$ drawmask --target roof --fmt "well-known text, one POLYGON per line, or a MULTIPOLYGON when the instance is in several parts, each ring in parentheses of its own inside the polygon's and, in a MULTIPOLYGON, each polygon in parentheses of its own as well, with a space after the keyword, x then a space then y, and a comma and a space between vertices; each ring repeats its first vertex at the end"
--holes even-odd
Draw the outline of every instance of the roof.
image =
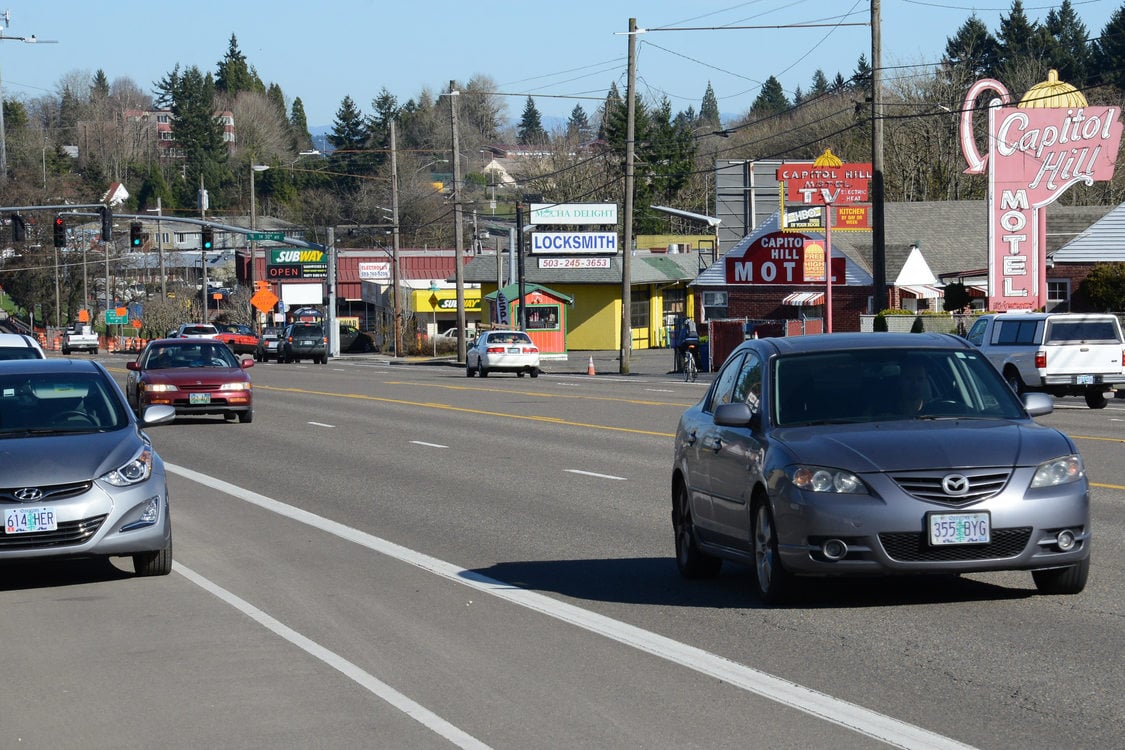
MULTIPOLYGON (((699 256, 695 253, 658 253, 654 254, 638 253, 630 257, 630 277, 632 284, 662 284, 691 281, 699 272, 699 256)), ((525 261, 525 283, 550 284, 620 284, 622 279, 622 259, 620 255, 608 257, 609 263, 606 268, 567 268, 545 269, 539 268, 535 256, 528 256, 525 261)), ((465 267, 464 280, 471 283, 496 283, 497 275, 496 255, 492 254, 475 256, 465 267)))
MULTIPOLYGON (((546 294, 565 302, 571 306, 574 302, 573 297, 541 285, 535 284, 528 284, 525 282, 524 289, 525 295, 529 295, 538 292, 546 294)), ((489 300, 495 300, 498 294, 502 293, 507 300, 515 300, 519 298, 519 284, 511 284, 500 289, 485 296, 484 299, 489 300)))
MULTIPOLYGON (((1052 253, 1051 245, 1048 241, 1048 250, 1055 262, 1074 263, 1089 263, 1111 261, 1125 261, 1125 203, 1111 209, 1092 223, 1086 226, 1067 242, 1052 253)), ((1048 221, 1048 237, 1049 241, 1055 227, 1048 221)))

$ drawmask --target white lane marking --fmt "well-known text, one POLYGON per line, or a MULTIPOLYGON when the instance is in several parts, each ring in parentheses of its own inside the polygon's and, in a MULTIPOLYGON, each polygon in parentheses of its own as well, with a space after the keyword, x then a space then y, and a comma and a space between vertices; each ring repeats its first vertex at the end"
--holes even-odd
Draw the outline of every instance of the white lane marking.
POLYGON ((565 472, 594 477, 599 478, 603 478, 621 481, 626 481, 627 478, 618 476, 597 473, 573 469, 566 469, 565 472))
POLYGON ((913 750, 963 750, 972 747, 942 735, 735 662, 723 657, 628 624, 468 570, 210 476, 176 465, 165 463, 167 471, 298 522, 303 523, 376 552, 539 613, 573 625, 741 688, 752 693, 893 746, 913 750))
POLYGON ((415 440, 411 440, 410 443, 418 445, 427 447, 440 448, 447 448, 450 446, 446 445, 438 444, 415 440))
POLYGON ((317 426, 329 428, 333 428, 334 425, 323 423, 312 421, 310 421, 306 424, 317 426))
POLYGON ((312 656, 340 672, 389 704, 459 747, 484 750, 489 747, 409 698, 351 662, 287 626, 258 608, 178 562, 173 562, 173 569, 194 583, 312 656))

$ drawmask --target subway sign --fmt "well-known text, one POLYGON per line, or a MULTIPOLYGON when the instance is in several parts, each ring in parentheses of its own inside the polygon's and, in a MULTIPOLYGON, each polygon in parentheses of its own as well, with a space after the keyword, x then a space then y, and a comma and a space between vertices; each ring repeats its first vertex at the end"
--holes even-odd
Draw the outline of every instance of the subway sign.
POLYGON ((327 264, 326 253, 322 250, 300 249, 275 249, 269 251, 269 259, 268 264, 277 266, 295 264, 327 264))
POLYGON ((299 264, 293 263, 281 265, 270 264, 266 266, 266 275, 268 280, 299 279, 304 278, 327 279, 327 263, 311 263, 299 264))

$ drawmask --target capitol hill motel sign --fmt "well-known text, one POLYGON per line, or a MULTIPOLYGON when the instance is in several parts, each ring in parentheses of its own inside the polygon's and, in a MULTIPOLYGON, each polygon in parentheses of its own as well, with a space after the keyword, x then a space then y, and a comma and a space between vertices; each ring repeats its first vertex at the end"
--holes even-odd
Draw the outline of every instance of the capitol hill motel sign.
POLYGON ((1048 80, 1030 88, 1016 107, 1010 107, 1011 96, 1001 82, 982 78, 968 90, 961 112, 960 133, 962 152, 969 166, 964 173, 988 175, 989 224, 988 308, 995 311, 1042 309, 1046 302, 1046 208, 1073 184, 1111 180, 1123 130, 1117 107, 1090 107, 1082 93, 1067 83, 1059 81, 1055 70, 1050 71, 1048 80), (999 95, 989 102, 987 132, 991 153, 979 153, 973 131, 974 106, 978 97, 987 90, 999 95))

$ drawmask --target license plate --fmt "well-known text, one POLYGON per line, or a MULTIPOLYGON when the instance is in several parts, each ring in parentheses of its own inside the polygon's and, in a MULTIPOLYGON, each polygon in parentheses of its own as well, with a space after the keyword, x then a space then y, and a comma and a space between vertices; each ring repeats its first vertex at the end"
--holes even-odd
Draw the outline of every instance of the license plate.
POLYGON ((304 340, 300 342, 303 345, 310 346, 314 344, 314 340, 304 340))
POLYGON ((929 541, 932 546, 978 544, 990 543, 990 514, 986 512, 975 512, 973 513, 930 513, 927 517, 929 532, 929 541))
POLYGON ((4 513, 6 521, 5 534, 22 534, 57 530, 57 521, 54 511, 49 508, 40 507, 36 508, 24 508, 6 509, 4 513))
POLYGON ((195 405, 208 404, 211 402, 211 393, 189 393, 189 404, 195 405))
POLYGON ((521 350, 520 349, 519 347, 509 347, 507 351, 510 353, 515 354, 519 354, 521 350))
POLYGON ((1081 385, 1082 384, 1094 384, 1094 375, 1078 375, 1076 378, 1076 383, 1081 385))

